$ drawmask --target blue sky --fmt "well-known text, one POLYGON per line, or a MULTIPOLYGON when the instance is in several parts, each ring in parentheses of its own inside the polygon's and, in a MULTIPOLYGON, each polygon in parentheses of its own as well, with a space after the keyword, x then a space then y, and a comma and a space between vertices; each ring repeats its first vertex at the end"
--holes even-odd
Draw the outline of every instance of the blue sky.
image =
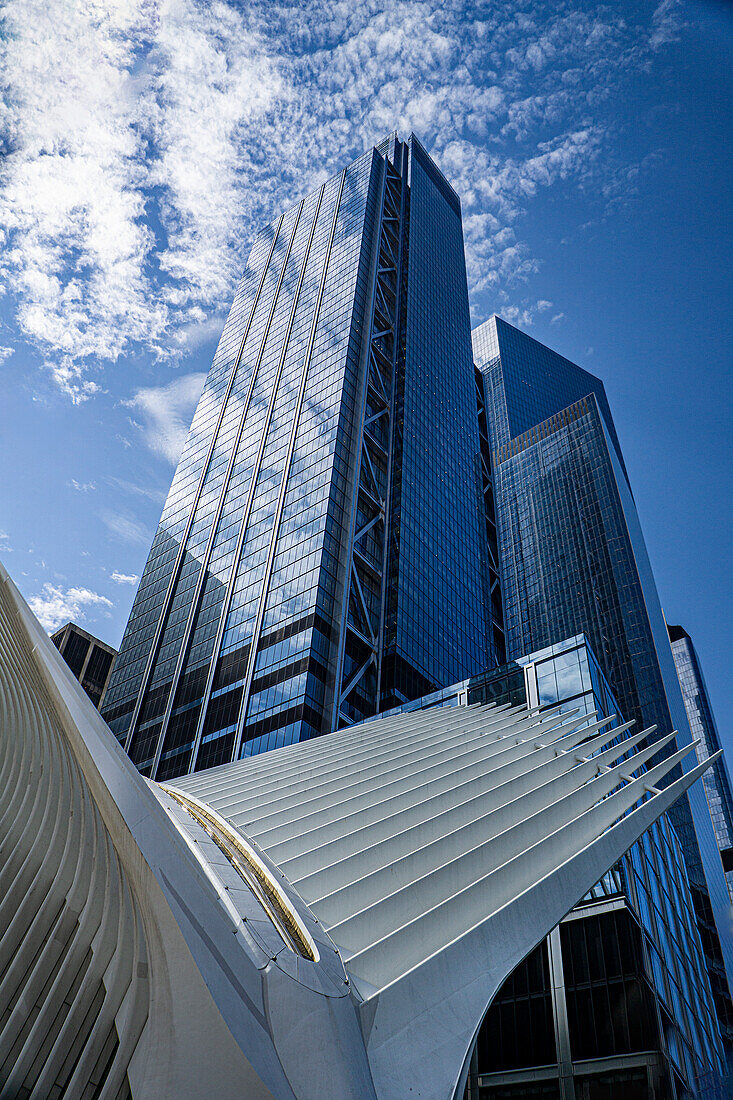
POLYGON ((62 0, 8 0, 2 34, 0 242, 0 554, 48 629, 71 618, 118 645, 179 450, 255 228, 392 129, 416 132, 462 195, 472 307, 476 324, 495 311, 605 380, 667 618, 688 628, 700 652, 724 740, 733 752, 730 577, 731 328, 729 211, 730 81, 733 16, 724 3, 663 0, 659 3, 450 2, 379 0, 282 4, 147 0, 71 5, 62 0))

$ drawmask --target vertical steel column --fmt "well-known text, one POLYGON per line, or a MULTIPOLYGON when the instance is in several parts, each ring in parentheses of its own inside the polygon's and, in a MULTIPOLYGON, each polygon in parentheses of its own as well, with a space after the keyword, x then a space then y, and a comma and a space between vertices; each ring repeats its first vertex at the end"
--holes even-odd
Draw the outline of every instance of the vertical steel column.
POLYGON ((488 626, 494 659, 498 665, 506 662, 506 643, 504 630, 503 609, 500 574, 500 561, 494 495, 493 476, 486 410, 486 394, 483 373, 475 367, 475 374, 480 447, 481 484, 488 557, 488 626))
POLYGON ((569 1035, 569 1030, 560 933, 560 927, 556 926, 551 932, 546 941, 548 951, 553 1013, 558 1061, 560 1100, 575 1100, 572 1057, 569 1035))
POLYGON ((349 725, 352 720, 344 708, 349 696, 373 668, 375 678, 374 703, 377 710, 379 677, 383 645, 384 601, 386 579, 393 428, 393 408, 401 279, 402 234, 405 184, 401 175, 386 157, 380 214, 376 269, 371 310, 368 355, 360 414, 359 439, 356 466, 357 473, 352 508, 344 603, 337 660, 335 705, 331 726, 349 725), (381 561, 378 566, 366 556, 359 544, 371 531, 382 528, 381 561), (379 585, 379 617, 377 622, 363 591, 372 581, 379 585), (378 440, 371 428, 380 419, 387 424, 387 446, 378 440), (357 530, 358 503, 371 517, 357 530), (355 659, 347 679, 344 668, 348 654, 355 659), (369 399, 375 411, 366 416, 367 403, 369 399), (379 478, 375 465, 383 471, 379 478))

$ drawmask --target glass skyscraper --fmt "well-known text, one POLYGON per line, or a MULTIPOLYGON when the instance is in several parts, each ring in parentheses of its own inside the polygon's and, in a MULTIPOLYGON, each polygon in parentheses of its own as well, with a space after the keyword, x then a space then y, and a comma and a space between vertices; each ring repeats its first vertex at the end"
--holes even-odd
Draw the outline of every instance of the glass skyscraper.
POLYGON ((495 631, 490 608, 492 577, 487 545, 476 390, 459 199, 413 135, 404 143, 393 134, 263 229, 254 242, 196 412, 139 586, 104 704, 103 714, 143 774, 162 780, 320 734, 493 664, 495 631))
MULTIPOLYGON (((664 733, 677 728, 679 746, 690 741, 690 731, 658 596, 602 381, 495 316, 473 332, 474 353, 485 383, 507 651, 510 658, 549 646, 569 636, 585 633, 626 717, 664 733)), ((711 978, 729 1051, 733 1042, 727 974, 733 973, 730 901, 703 791, 699 784, 670 814, 683 848, 711 978)))
MULTIPOLYGON (((674 659, 692 734, 701 741, 696 751, 700 759, 708 758, 721 748, 720 739, 696 649, 687 631, 679 625, 669 625, 668 630, 674 659)), ((728 770, 725 759, 721 757, 703 777, 704 788, 729 890, 733 899, 733 798, 728 770)))

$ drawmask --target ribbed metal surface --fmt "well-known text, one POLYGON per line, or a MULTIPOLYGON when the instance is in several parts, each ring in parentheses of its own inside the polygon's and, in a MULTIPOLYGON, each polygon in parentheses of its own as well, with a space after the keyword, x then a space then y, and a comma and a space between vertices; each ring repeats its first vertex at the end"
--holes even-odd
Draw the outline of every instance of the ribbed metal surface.
POLYGON ((688 746, 646 772, 643 767, 674 735, 647 744, 652 728, 624 737, 630 724, 609 730, 609 720, 589 722, 587 715, 477 705, 397 715, 178 781, 180 787, 202 799, 248 835, 279 866, 339 946, 349 971, 366 991, 384 988, 490 917, 591 844, 640 801, 655 793, 654 785, 691 750, 688 746))
POLYGON ((128 1097, 127 1069, 148 1015, 147 954, 138 911, 108 833, 78 765, 55 725, 30 647, 23 646, 5 584, 0 584, 0 788, 2 792, 0 831, 0 1096, 39 1099, 92 1096, 105 1100, 128 1097))

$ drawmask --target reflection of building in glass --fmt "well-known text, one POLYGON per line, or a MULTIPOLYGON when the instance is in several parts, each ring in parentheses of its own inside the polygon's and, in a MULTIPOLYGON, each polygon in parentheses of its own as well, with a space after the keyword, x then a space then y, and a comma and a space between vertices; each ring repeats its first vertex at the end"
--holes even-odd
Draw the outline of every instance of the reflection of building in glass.
POLYGON ((105 718, 143 773, 164 779, 314 736, 415 696, 487 666, 501 637, 497 576, 488 559, 481 494, 480 446, 459 199, 413 136, 404 144, 392 135, 264 229, 255 240, 183 452, 134 604, 105 704, 105 718))
POLYGON ((52 634, 52 640, 94 704, 99 706, 109 679, 117 651, 70 621, 52 634))
MULTIPOLYGON (((498 540, 507 656, 516 658, 582 632, 586 635, 626 717, 665 733, 677 729, 679 745, 690 742, 689 726, 656 588, 602 381, 495 316, 473 332, 474 353, 484 378, 498 540)), ((727 1050, 733 1052, 733 1015, 727 975, 733 973, 733 945, 727 932, 730 925, 730 900, 702 786, 698 787, 669 814, 684 852, 698 920, 727 1050)))
MULTIPOLYGON (((701 739, 696 751, 699 759, 706 759, 721 748, 720 740, 698 656, 691 639, 683 627, 670 625, 668 628, 672 651, 693 736, 701 739)), ((728 770, 723 757, 705 774, 704 787, 729 889, 733 898, 733 798, 728 770)))
MULTIPOLYGON (((665 1100, 696 1095, 719 1098, 723 1055, 714 1004, 684 862, 673 828, 664 817, 646 834, 509 978, 497 995, 480 1031, 473 1058, 468 1096, 473 1100, 510 1100, 539 1097, 583 1100, 597 1097, 665 1100)), ((580 635, 414 702, 403 710, 481 702, 550 707, 615 718, 613 727, 624 725, 622 713, 585 637, 580 635)))

